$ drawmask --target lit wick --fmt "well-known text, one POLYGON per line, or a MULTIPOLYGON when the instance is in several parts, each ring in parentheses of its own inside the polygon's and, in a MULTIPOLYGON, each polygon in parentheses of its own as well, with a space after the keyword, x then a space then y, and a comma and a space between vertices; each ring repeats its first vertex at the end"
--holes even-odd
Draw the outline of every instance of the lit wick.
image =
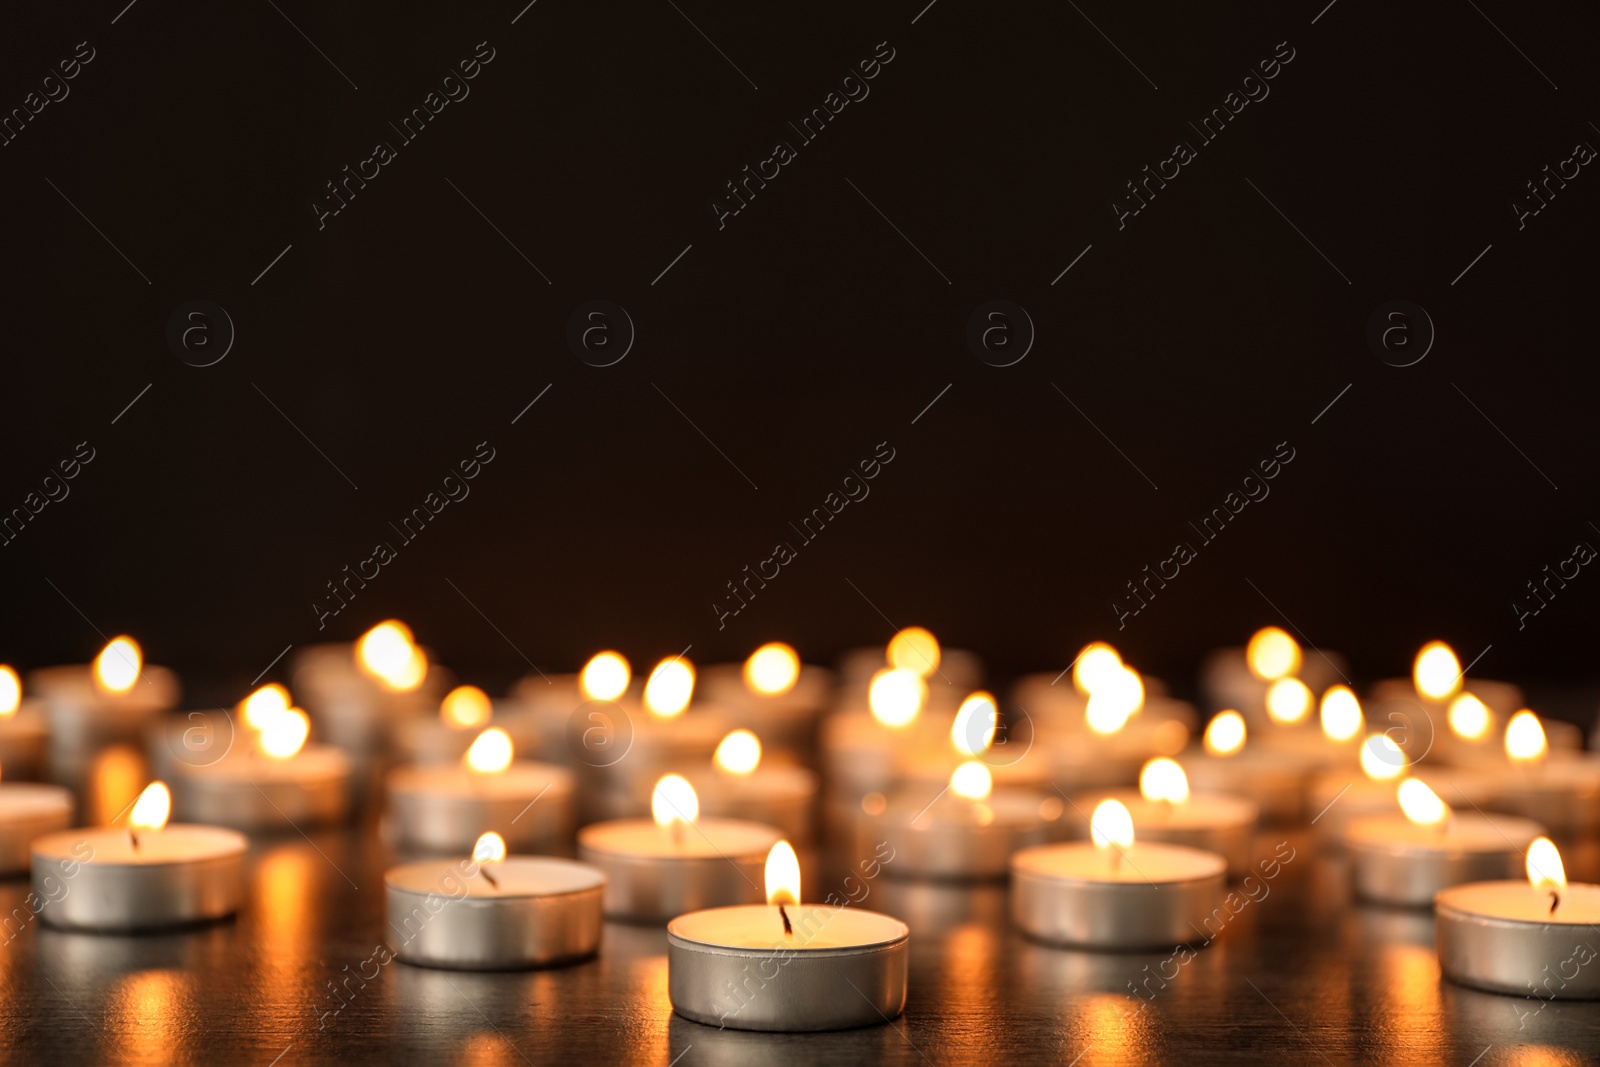
POLYGON ((1561 901, 1559 892, 1555 890, 1550 890, 1550 895, 1552 902, 1549 913, 1553 917, 1561 901))
POLYGON ((791 922, 784 905, 780 903, 778 908, 786 936, 793 936, 793 930, 791 922))
POLYGON ((480 871, 485 880, 496 889, 500 888, 498 883, 488 868, 487 863, 480 866, 480 871))
POLYGON ((139 841, 137 835, 131 826, 128 831, 133 850, 138 852, 139 846, 139 841))

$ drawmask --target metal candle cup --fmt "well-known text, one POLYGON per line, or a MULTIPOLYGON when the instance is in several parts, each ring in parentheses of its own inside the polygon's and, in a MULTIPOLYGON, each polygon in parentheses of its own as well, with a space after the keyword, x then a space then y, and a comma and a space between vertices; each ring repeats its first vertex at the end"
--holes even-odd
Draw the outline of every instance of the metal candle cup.
POLYGON ((888 842, 896 859, 885 869, 893 877, 961 881, 1004 879, 1009 873, 1012 854, 1021 848, 1044 843, 1048 827, 1041 808, 1048 798, 1027 790, 996 790, 984 800, 972 800, 942 791, 931 800, 925 792, 905 792, 894 797, 879 814, 866 816, 868 840, 888 842))
POLYGON ((1539 763, 1508 767, 1498 774, 1495 801, 1496 809, 1538 821, 1557 834, 1569 835, 1593 832, 1600 827, 1600 761, 1587 756, 1552 755, 1539 763))
POLYGON ((676 1014, 710 1026, 759 1031, 794 1032, 837 1030, 885 1023, 903 1012, 907 985, 910 928, 895 918, 862 909, 802 903, 782 905, 789 924, 777 905, 756 904, 700 910, 674 918, 667 926, 669 996, 676 1014))
POLYGON ((1442 890, 1435 898, 1438 955, 1442 972, 1457 983, 1489 991, 1550 999, 1600 999, 1600 966, 1594 966, 1593 926, 1600 921, 1600 885, 1570 884, 1560 892, 1560 905, 1552 913, 1550 894, 1523 881, 1494 881, 1462 885, 1442 890))
POLYGON ((340 749, 325 745, 309 745, 285 759, 273 759, 254 752, 240 752, 198 767, 175 763, 172 784, 174 811, 179 818, 248 831, 265 831, 335 824, 344 821, 349 809, 350 758, 340 749))
POLYGON ((1252 800, 1221 794, 1193 794, 1186 802, 1177 804, 1147 800, 1136 790, 1121 790, 1080 795, 1073 799, 1068 825, 1072 837, 1087 840, 1090 834, 1089 814, 1104 799, 1118 799, 1129 809, 1138 840, 1184 846, 1219 855, 1226 859, 1230 877, 1241 878, 1252 869, 1254 836, 1260 812, 1252 800))
POLYGON ((28 870, 31 856, 30 847, 34 839, 49 832, 62 830, 71 825, 74 803, 72 793, 58 786, 32 783, 0 783, 0 875, 12 875, 28 870))
POLYGON ((814 812, 818 790, 818 776, 805 767, 764 762, 748 774, 740 775, 715 770, 688 776, 699 799, 700 811, 708 816, 740 817, 778 829, 786 840, 796 843, 809 843, 814 835, 814 812))
POLYGON ((387 784, 390 826, 399 848, 467 854, 481 834, 491 830, 501 835, 510 850, 533 852, 557 848, 568 840, 572 831, 574 782, 571 772, 556 766, 528 761, 515 761, 502 773, 476 773, 463 766, 401 767, 390 773, 387 784))
POLYGON ((1177 758, 1186 773, 1191 788, 1197 792, 1232 794, 1247 797, 1259 806, 1262 822, 1276 823, 1297 822, 1305 815, 1306 782, 1316 769, 1316 761, 1298 753, 1275 751, 1246 745, 1243 749, 1227 756, 1215 756, 1195 749, 1177 758))
POLYGON ((32 889, 45 902, 39 913, 44 922, 60 928, 94 931, 140 931, 193 924, 226 918, 236 912, 243 895, 246 839, 235 831, 209 826, 171 824, 159 830, 139 830, 137 849, 127 829, 85 828, 55 832, 32 841, 32 889))
POLYGON ((746 684, 742 664, 723 664, 705 668, 698 683, 707 700, 719 707, 728 728, 745 728, 755 732, 769 749, 805 753, 814 747, 818 716, 832 700, 832 672, 820 667, 801 666, 794 687, 780 694, 767 695, 754 691, 746 684))
POLYGON ((67 665, 38 669, 29 674, 28 688, 42 704, 49 723, 51 748, 56 758, 70 763, 107 744, 141 741, 148 723, 177 705, 181 690, 176 674, 164 667, 144 665, 132 686, 124 692, 110 692, 96 685, 93 665, 67 665))
POLYGON ((480 864, 462 860, 452 864, 417 862, 394 867, 385 874, 385 895, 388 926, 398 940, 398 958, 414 965, 461 970, 508 970, 552 966, 588 958, 597 952, 603 926, 602 909, 604 875, 594 867, 557 858, 514 856, 480 864))
POLYGON ((1380 903, 1414 907, 1430 907, 1439 891, 1455 885, 1513 877, 1522 869, 1526 847, 1545 831, 1539 824, 1514 816, 1457 813, 1443 826, 1417 825, 1401 815, 1368 816, 1354 821, 1346 830, 1346 844, 1350 857, 1355 890, 1359 897, 1380 903))
POLYGON ((14 715, 0 717, 0 765, 7 779, 16 780, 38 779, 44 773, 49 729, 40 701, 24 700, 14 715))
POLYGON ((607 918, 642 923, 660 923, 693 910, 762 901, 766 854, 781 837, 776 829, 752 822, 719 818, 703 818, 691 825, 659 826, 649 819, 618 820, 585 826, 578 834, 579 859, 602 870, 606 878, 604 911, 607 918))
POLYGON ((1122 859, 1114 863, 1109 851, 1090 844, 1057 844, 1023 850, 1012 857, 1011 907, 1013 920, 1027 935, 1054 944, 1109 950, 1167 947, 1205 939, 1204 924, 1225 892, 1227 863, 1220 855, 1175 845, 1140 842, 1122 851, 1122 859))

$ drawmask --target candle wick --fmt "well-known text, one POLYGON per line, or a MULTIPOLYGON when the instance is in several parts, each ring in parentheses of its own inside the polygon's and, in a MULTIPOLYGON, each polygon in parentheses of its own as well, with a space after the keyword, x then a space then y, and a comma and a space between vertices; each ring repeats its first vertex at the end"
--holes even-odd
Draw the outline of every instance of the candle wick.
POLYGON ((1550 894, 1552 901, 1549 914, 1554 915, 1561 901, 1560 895, 1558 891, 1552 890, 1550 894))
POLYGON ((130 827, 129 832, 129 836, 133 850, 137 851, 139 848, 139 840, 134 830, 130 827))
POLYGON ((780 903, 778 908, 786 936, 793 936, 793 930, 791 921, 785 909, 784 905, 780 903))
POLYGON ((480 871, 485 880, 495 889, 499 889, 499 884, 490 871, 487 864, 480 865, 480 871))

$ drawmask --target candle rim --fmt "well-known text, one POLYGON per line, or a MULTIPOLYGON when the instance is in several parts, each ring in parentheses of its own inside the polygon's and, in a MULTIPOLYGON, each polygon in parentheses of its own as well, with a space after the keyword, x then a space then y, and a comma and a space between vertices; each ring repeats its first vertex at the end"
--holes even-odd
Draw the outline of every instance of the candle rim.
POLYGON ((865 952, 888 950, 909 942, 910 926, 902 920, 884 913, 848 905, 831 905, 823 903, 802 902, 784 905, 797 927, 801 925, 803 916, 825 912, 830 920, 843 914, 849 917, 847 921, 892 924, 893 935, 876 940, 846 945, 820 945, 804 941, 798 936, 788 940, 775 922, 773 944, 769 946, 749 946, 704 939, 684 933, 684 927, 691 922, 714 922, 717 915, 733 916, 729 913, 776 915, 778 905, 760 903, 729 905, 692 911, 669 920, 666 927, 669 943, 688 948, 713 948, 726 954, 767 957, 784 952, 803 952, 810 958, 856 955, 865 952))

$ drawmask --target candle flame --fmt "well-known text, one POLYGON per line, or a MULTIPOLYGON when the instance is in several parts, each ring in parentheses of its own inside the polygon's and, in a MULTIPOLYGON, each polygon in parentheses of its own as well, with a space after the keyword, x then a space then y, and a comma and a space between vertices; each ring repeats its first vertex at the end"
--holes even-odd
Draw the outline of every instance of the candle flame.
POLYGON ((479 864, 502 861, 506 858, 507 852, 505 841, 498 833, 491 831, 482 834, 477 840, 472 851, 472 861, 479 864))
POLYGON ((263 730, 273 717, 286 711, 291 707, 290 695, 285 687, 277 683, 270 683, 252 692, 240 702, 238 709, 248 727, 257 731, 263 730))
POLYGON ((20 706, 22 691, 20 680, 15 670, 8 665, 0 664, 0 718, 9 718, 15 714, 20 706))
POLYGON ((1393 780, 1401 775, 1408 765, 1408 759, 1395 741, 1385 733, 1373 733, 1363 742, 1359 756, 1361 766, 1365 774, 1371 779, 1377 781, 1393 780))
POLYGON ((1452 813, 1448 805, 1423 781, 1408 777, 1398 787, 1397 796, 1400 807, 1407 819, 1413 823, 1426 826, 1437 826, 1447 821, 1452 813))
POLYGON ((1299 723, 1305 719, 1311 707, 1313 698, 1310 689, 1297 678, 1288 677, 1279 679, 1270 685, 1266 698, 1266 705, 1269 717, 1275 722, 1285 725, 1299 723))
POLYGON ((1448 709, 1448 722, 1454 734, 1463 740, 1474 741, 1481 740, 1487 733, 1490 727, 1492 718, 1490 710, 1480 699, 1470 692, 1463 692, 1454 698, 1448 709))
POLYGON ((725 736, 716 748, 713 759, 716 767, 723 772, 741 777, 751 774, 759 766, 762 756, 762 748, 758 737, 748 729, 736 729, 725 736))
POLYGON ((959 707, 951 728, 951 740, 957 751, 966 756, 977 756, 988 750, 992 745, 998 724, 999 715, 995 697, 984 691, 976 691, 968 696, 959 707))
POLYGON ((607 650, 595 654, 585 665, 580 674, 580 688, 588 700, 615 701, 625 693, 631 681, 631 669, 627 660, 619 653, 607 650))
POLYGON ((162 781, 153 781, 145 788, 131 809, 128 819, 130 828, 137 830, 159 831, 166 826, 171 811, 171 795, 167 786, 162 781))
POLYGON ((399 620, 387 620, 375 626, 359 639, 356 650, 358 666, 389 689, 399 692, 412 692, 420 686, 427 673, 426 657, 415 644, 411 630, 399 620))
POLYGON ((450 727, 462 729, 481 726, 488 722, 492 716, 493 710, 490 699, 482 689, 471 685, 463 685, 451 690, 442 701, 440 707, 441 719, 450 727))
POLYGON ((924 678, 934 673, 938 668, 941 658, 941 649, 935 636, 925 628, 914 626, 899 630, 890 641, 887 650, 887 662, 894 668, 912 671, 924 678))
POLYGON ((644 703, 651 714, 664 719, 672 719, 682 714, 690 703, 695 685, 695 672, 691 663, 680 656, 676 656, 660 661, 651 673, 644 688, 644 703))
POLYGON ((923 677, 915 671, 896 668, 883 668, 875 673, 869 685, 868 701, 872 716, 883 725, 893 728, 905 727, 917 718, 927 697, 927 686, 923 677))
POLYGON ((307 715, 298 708, 289 708, 270 715, 258 731, 257 744, 262 753, 273 759, 283 760, 292 757, 300 751, 309 736, 310 723, 307 715))
POLYGON ((1091 837, 1094 845, 1101 849, 1116 848, 1120 850, 1130 848, 1134 842, 1134 828, 1131 813, 1120 800, 1108 799, 1103 801, 1095 808, 1090 821, 1091 837))
POLYGON ((1543 760, 1549 750, 1546 735, 1538 716, 1530 710, 1524 709, 1514 714, 1508 722, 1504 737, 1504 745, 1507 756, 1513 763, 1529 763, 1543 760))
POLYGON ((1326 737, 1336 742, 1346 742, 1358 736, 1364 728, 1364 716, 1358 699, 1352 690, 1342 685, 1331 686, 1322 696, 1320 708, 1321 727, 1326 737))
POLYGON ((483 731, 473 742, 464 757, 465 764, 473 772, 480 774, 502 774, 513 761, 514 751, 512 742, 508 734, 501 728, 493 727, 483 731))
POLYGON ((1565 891, 1567 884, 1563 861, 1556 846, 1549 838, 1541 837, 1531 843, 1526 853, 1525 868, 1529 882, 1536 890, 1560 892, 1565 891))
POLYGON ((1242 716, 1236 710, 1224 710, 1216 715, 1207 726, 1203 738, 1203 744, 1206 751, 1213 756, 1230 756, 1238 752, 1244 745, 1247 735, 1246 725, 1242 716))
POLYGON ((975 760, 968 760, 958 765, 953 771, 949 781, 949 788, 955 795, 972 800, 985 800, 991 795, 993 784, 992 776, 987 766, 975 760))
POLYGON ((781 642, 771 642, 761 646, 751 654, 744 665, 743 676, 748 690, 764 696, 777 696, 785 694, 792 690, 798 681, 800 666, 799 658, 793 647, 781 642))
POLYGON ((766 897, 768 905, 796 904, 800 903, 800 873, 797 855, 788 841, 781 840, 772 846, 765 864, 765 881, 766 897))
POLYGON ((138 644, 130 636, 119 636, 110 641, 94 661, 94 675, 96 684, 101 690, 112 693, 123 693, 132 688, 142 669, 142 653, 138 644))
POLYGON ((667 774, 658 781, 653 791, 651 805, 653 819, 659 827, 668 827, 675 823, 694 824, 698 818, 699 812, 698 798, 691 784, 679 774, 667 774))
POLYGON ((1143 707, 1144 688, 1138 671, 1120 665, 1115 671, 1108 671, 1097 679, 1088 699, 1086 709, 1086 721, 1091 731, 1102 736, 1113 734, 1121 730, 1128 720, 1143 707))
POLYGON ((1462 671, 1457 657, 1449 645, 1441 641, 1433 641, 1423 646, 1416 656, 1413 671, 1414 686, 1419 694, 1433 700, 1442 700, 1453 694, 1461 684, 1462 671))
POLYGON ((1280 628, 1269 626, 1257 631, 1250 639, 1246 651, 1247 665, 1254 676, 1263 681, 1274 681, 1294 674, 1300 667, 1302 655, 1300 647, 1293 637, 1280 628))
POLYGON ((1175 805, 1187 803, 1190 796, 1190 789, 1186 774, 1181 766, 1170 758, 1160 757, 1148 761, 1141 770, 1139 784, 1141 794, 1148 802, 1164 801, 1175 805))
POLYGON ((1089 695, 1108 677, 1124 666, 1119 654, 1111 644, 1103 642, 1092 642, 1081 650, 1072 667, 1072 679, 1074 687, 1082 694, 1089 695))

